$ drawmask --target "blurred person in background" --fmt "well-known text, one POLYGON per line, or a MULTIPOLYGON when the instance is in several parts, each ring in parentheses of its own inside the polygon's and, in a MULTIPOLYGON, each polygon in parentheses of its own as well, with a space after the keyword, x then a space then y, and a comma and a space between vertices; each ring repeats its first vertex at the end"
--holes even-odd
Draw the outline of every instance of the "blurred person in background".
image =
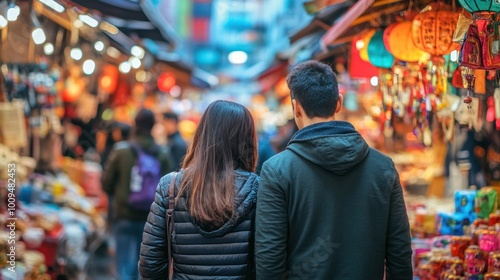
POLYGON ((169 268, 169 249, 173 252, 173 279, 255 279, 253 260, 254 223, 257 192, 259 178, 254 172, 257 161, 257 137, 253 118, 245 107, 237 103, 225 101, 216 101, 208 106, 195 133, 194 138, 183 164, 183 169, 178 173, 169 174, 161 179, 144 231, 140 257, 139 268, 142 279, 167 279, 169 268), (169 208, 170 199, 169 189, 173 178, 175 178, 173 188, 175 200, 174 225, 167 224, 166 213, 169 208), (169 247, 168 232, 172 232, 171 247, 169 247))
POLYGON ((187 151, 187 144, 185 140, 184 140, 179 132, 178 123, 179 125, 179 120, 178 115, 172 112, 167 112, 163 114, 163 123, 167 137, 167 144, 170 149, 174 162, 176 169, 178 169, 181 167, 182 161, 187 151))
POLYGON ((130 139, 132 128, 130 125, 122 122, 118 122, 114 121, 108 129, 107 132, 104 151, 102 152, 101 159, 101 163, 104 168, 105 164, 109 155, 112 150, 119 147, 124 144, 127 144, 130 139))
POLYGON ((138 279, 137 265, 143 229, 148 216, 149 208, 154 199, 154 194, 159 178, 174 169, 170 154, 167 147, 162 147, 156 144, 150 132, 155 124, 155 117, 152 111, 145 109, 141 109, 135 118, 134 139, 126 145, 118 145, 110 154, 101 180, 104 191, 114 197, 112 202, 114 211, 113 220, 113 235, 116 242, 116 269, 120 280, 138 279), (139 195, 148 193, 153 189, 149 204, 141 200, 141 205, 134 204, 131 200, 132 195, 139 195), (156 182, 151 183, 149 175, 157 176, 156 182), (148 166, 143 166, 143 159, 150 159, 148 166), (149 169, 149 173, 145 173, 140 170, 149 169), (147 186, 142 183, 150 182, 147 186))

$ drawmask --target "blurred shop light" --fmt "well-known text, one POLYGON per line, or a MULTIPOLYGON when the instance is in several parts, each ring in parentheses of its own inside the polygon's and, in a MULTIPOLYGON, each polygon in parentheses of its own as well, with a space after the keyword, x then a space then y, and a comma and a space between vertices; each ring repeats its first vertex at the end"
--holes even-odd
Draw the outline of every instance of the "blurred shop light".
POLYGON ((145 53, 144 49, 138 46, 133 46, 131 49, 131 54, 136 57, 140 59, 144 58, 145 53))
POLYGON ((119 65, 119 71, 122 73, 126 74, 130 72, 131 68, 131 66, 129 62, 127 61, 123 62, 119 65))
POLYGON ((79 20, 93 28, 97 27, 99 24, 99 22, 95 19, 89 15, 87 14, 83 14, 79 15, 79 20))
POLYGON ((176 81, 175 77, 172 73, 166 72, 164 72, 158 77, 157 84, 159 90, 163 92, 168 92, 176 85, 176 81))
POLYGON ((137 81, 140 82, 146 82, 147 76, 147 75, 146 71, 142 70, 139 70, 136 74, 135 76, 137 81))
POLYGON ((82 50, 79 48, 72 48, 70 52, 70 57, 75 60, 80 60, 83 56, 82 50))
POLYGON ((365 44, 364 40, 361 39, 357 41, 356 44, 356 49, 359 50, 363 49, 365 45, 365 44))
POLYGON ((46 5, 54 10, 59 13, 61 13, 65 11, 64 5, 63 7, 60 3, 59 3, 54 0, 38 0, 42 3, 46 5))
POLYGON ((120 56, 120 51, 113 47, 109 47, 106 52, 107 55, 114 58, 119 58, 120 56))
POLYGON ((80 20, 78 19, 73 22, 73 23, 76 28, 80 28, 83 27, 83 22, 80 20))
POLYGON ((170 95, 175 98, 179 97, 181 94, 181 88, 178 86, 177 85, 173 86, 170 90, 170 95))
POLYGON ((100 52, 103 51, 105 46, 103 42, 101 41, 96 41, 94 45, 95 50, 100 52))
POLYGON ((370 81, 371 85, 375 87, 378 86, 379 81, 378 77, 374 76, 370 79, 370 81))
POLYGON ((115 26, 107 22, 101 22, 100 27, 100 29, 109 33, 113 35, 115 35, 119 33, 119 29, 115 26))
POLYGON ((46 43, 44 46, 44 53, 47 55, 52 55, 54 52, 54 45, 51 43, 46 43))
POLYGON ((7 12, 7 20, 10 21, 16 21, 18 17, 19 16, 21 11, 19 6, 15 5, 13 1, 9 6, 7 12))
POLYGON ((234 51, 230 53, 229 52, 228 58, 229 62, 233 64, 243 64, 247 61, 248 57, 247 53, 246 53, 242 51, 234 51))
POLYGON ((89 59, 83 63, 83 71, 86 75, 90 75, 94 73, 96 66, 95 62, 93 60, 89 59))
POLYGON ((457 50, 453 50, 450 55, 450 59, 452 62, 456 62, 458 61, 458 57, 459 53, 457 50))
POLYGON ((3 29, 6 25, 7 27, 8 22, 7 20, 4 16, 0 15, 0 29, 3 29))
POLYGON ((138 58, 134 56, 130 58, 129 61, 133 69, 137 69, 141 67, 141 60, 138 58))
POLYGON ((32 33, 32 37, 34 41, 35 44, 38 45, 43 44, 46 40, 46 36, 43 30, 44 29, 39 28, 35 28, 32 33))

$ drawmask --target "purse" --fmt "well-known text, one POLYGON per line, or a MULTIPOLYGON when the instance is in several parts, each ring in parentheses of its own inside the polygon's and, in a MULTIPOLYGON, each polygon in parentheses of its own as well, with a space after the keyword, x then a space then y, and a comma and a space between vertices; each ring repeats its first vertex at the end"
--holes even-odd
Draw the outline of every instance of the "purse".
POLYGON ((483 53, 482 42, 477 25, 471 24, 468 29, 466 37, 461 49, 460 54, 460 66, 466 66, 473 69, 482 68, 483 66, 482 51, 483 53))
POLYGON ((500 22, 494 21, 488 23, 486 27, 485 33, 482 46, 482 51, 483 63, 484 69, 491 70, 495 70, 500 69, 500 49, 499 38, 500 40, 498 23, 500 22))
POLYGON ((167 232, 167 243, 168 249, 167 247, 168 257, 167 255, 168 263, 168 279, 171 280, 173 279, 174 265, 174 261, 172 253, 172 237, 174 226, 175 199, 175 184, 178 172, 174 172, 169 186, 169 206, 166 212, 167 232))

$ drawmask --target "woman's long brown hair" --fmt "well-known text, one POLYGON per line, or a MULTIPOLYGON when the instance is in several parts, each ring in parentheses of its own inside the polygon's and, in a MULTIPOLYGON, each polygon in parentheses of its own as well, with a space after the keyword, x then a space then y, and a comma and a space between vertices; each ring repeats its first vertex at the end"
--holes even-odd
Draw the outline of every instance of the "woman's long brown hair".
POLYGON ((216 227, 221 226, 235 215, 234 201, 234 177, 236 168, 254 172, 257 161, 257 138, 254 121, 249 111, 242 105, 227 101, 215 101, 209 105, 202 117, 193 139, 192 143, 183 162, 183 176, 178 197, 187 192, 190 215, 199 223, 216 227))

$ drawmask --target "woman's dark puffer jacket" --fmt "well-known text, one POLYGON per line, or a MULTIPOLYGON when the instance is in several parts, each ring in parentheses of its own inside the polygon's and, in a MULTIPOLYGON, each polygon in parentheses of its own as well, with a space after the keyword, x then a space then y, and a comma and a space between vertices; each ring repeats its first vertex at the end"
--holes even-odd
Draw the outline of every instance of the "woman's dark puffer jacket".
MULTIPOLYGON (((174 279, 235 279, 254 279, 254 262, 253 248, 255 212, 257 192, 259 180, 257 174, 239 170, 235 174, 235 201, 236 217, 233 221, 229 221, 219 228, 211 230, 204 229, 193 221, 188 212, 185 195, 178 200, 175 207, 174 219, 175 223, 172 241, 174 264, 174 279)), ((166 221, 166 211, 169 203, 168 192, 172 172, 161 179, 156 192, 155 201, 152 205, 144 230, 140 253, 139 270, 142 279, 167 279, 168 271, 166 221)), ((181 179, 181 173, 179 173, 176 182, 176 196, 178 191, 181 179)))

